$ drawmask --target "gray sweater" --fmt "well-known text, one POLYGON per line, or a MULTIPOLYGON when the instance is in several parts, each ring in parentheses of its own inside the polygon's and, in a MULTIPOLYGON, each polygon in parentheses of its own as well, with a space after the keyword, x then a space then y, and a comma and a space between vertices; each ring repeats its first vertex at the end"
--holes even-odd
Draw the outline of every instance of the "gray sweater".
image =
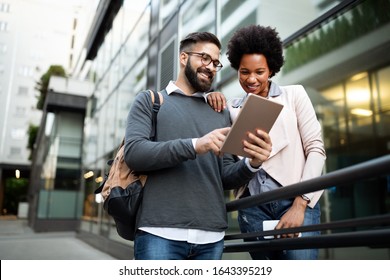
POLYGON ((164 89, 163 93, 164 101, 157 116, 157 138, 155 143, 148 139, 151 130, 152 106, 150 94, 138 94, 128 115, 125 139, 125 161, 133 170, 149 175, 144 190, 143 202, 139 214, 138 227, 169 227, 176 228, 197 229, 220 232, 227 228, 227 219, 224 196, 224 189, 236 188, 248 182, 256 174, 249 170, 243 161, 236 162, 230 154, 220 158, 210 152, 202 155, 197 155, 192 144, 192 138, 199 138, 215 129, 230 126, 230 120, 228 111, 221 113, 216 112, 207 104, 203 98, 186 96, 174 92, 168 96, 164 89))

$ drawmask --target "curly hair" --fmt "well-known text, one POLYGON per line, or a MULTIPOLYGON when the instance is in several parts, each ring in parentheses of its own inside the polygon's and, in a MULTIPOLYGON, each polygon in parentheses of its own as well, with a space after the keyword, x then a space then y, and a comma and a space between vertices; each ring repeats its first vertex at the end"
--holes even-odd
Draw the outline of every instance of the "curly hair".
POLYGON ((271 77, 279 72, 284 63, 283 50, 282 43, 277 31, 273 28, 269 27, 265 27, 258 25, 250 25, 236 30, 228 43, 227 50, 227 56, 233 69, 238 70, 242 56, 245 54, 262 54, 266 57, 269 69, 272 71, 271 77))

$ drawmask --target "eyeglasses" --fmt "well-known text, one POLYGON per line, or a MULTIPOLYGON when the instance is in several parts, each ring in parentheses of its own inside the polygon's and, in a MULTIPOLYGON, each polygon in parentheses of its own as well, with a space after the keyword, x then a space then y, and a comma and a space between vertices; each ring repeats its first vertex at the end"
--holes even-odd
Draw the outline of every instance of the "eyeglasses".
POLYGON ((206 53, 190 52, 185 52, 186 54, 191 55, 196 55, 201 57, 201 61, 204 66, 208 66, 212 61, 214 67, 216 68, 216 71, 220 71, 223 66, 219 60, 213 60, 210 55, 206 53))

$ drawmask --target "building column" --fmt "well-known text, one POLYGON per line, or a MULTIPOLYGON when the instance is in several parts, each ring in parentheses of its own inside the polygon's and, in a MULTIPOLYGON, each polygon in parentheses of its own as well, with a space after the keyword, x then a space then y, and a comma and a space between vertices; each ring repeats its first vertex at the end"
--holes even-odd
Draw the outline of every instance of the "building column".
POLYGON ((5 179, 3 177, 3 168, 0 167, 0 217, 3 213, 3 205, 4 195, 5 183, 5 179))

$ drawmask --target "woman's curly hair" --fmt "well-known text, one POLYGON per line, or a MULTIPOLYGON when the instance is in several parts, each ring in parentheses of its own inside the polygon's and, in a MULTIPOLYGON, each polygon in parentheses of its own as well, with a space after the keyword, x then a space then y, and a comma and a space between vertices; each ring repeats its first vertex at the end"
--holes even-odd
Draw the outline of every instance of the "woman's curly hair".
POLYGON ((284 63, 283 50, 282 43, 277 31, 273 28, 269 27, 265 27, 258 25, 250 25, 237 30, 235 32, 230 40, 229 40, 227 48, 227 56, 231 65, 234 69, 238 70, 242 56, 245 54, 262 54, 266 57, 269 69, 272 71, 271 77, 279 72, 284 63))

